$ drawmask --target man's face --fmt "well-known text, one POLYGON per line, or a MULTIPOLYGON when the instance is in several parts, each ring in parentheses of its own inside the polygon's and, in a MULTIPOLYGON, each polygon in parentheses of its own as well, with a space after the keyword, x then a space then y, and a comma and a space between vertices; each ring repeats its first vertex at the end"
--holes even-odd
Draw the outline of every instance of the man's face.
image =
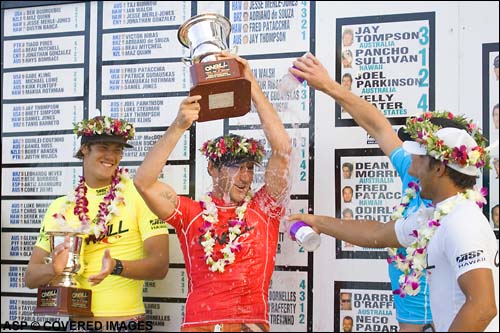
POLYGON ((347 211, 343 213, 343 218, 346 219, 353 219, 353 215, 351 211, 347 211))
POLYGON ((351 66, 351 58, 348 56, 343 56, 342 59, 342 63, 344 68, 350 68, 351 66))
POLYGON ((420 194, 422 198, 428 199, 432 200, 432 196, 435 179, 431 177, 431 171, 429 167, 430 157, 426 155, 412 155, 412 162, 408 171, 410 175, 419 179, 420 186, 421 190, 420 194))
POLYGON ((353 42, 353 35, 350 33, 344 33, 343 38, 343 46, 351 46, 353 42))
POLYGON ((344 202, 350 202, 352 201, 353 193, 351 188, 346 187, 346 188, 343 189, 343 198, 344 202))
POLYGON ((344 76, 342 79, 342 86, 343 86, 348 89, 351 90, 352 82, 351 78, 348 76, 344 76))
POLYGON ((499 226, 499 208, 497 205, 497 207, 493 209, 492 218, 492 220, 496 228, 500 227, 499 226))
POLYGON ((229 165, 223 165, 218 169, 216 168, 213 175, 214 179, 214 191, 217 197, 223 198, 225 200, 229 200, 233 203, 238 203, 243 200, 250 189, 253 179, 255 162, 245 162, 245 163, 229 165))
POLYGON ((495 129, 499 129, 499 108, 495 108, 493 111, 493 121, 495 128, 495 129))
POLYGON ((82 148, 85 178, 86 178, 87 182, 93 183, 91 187, 109 185, 111 179, 119 165, 123 155, 124 146, 122 144, 112 143, 96 143, 91 145, 84 145, 82 148))
POLYGON ((343 293, 340 295, 341 309, 342 310, 350 310, 352 309, 351 300, 351 294, 347 293, 343 293))
POLYGON ((352 319, 348 318, 344 318, 343 323, 343 331, 346 332, 352 332, 353 324, 353 323, 352 319))
POLYGON ((342 168, 343 176, 346 180, 347 179, 351 178, 351 169, 350 171, 349 167, 345 166, 343 167, 342 168))

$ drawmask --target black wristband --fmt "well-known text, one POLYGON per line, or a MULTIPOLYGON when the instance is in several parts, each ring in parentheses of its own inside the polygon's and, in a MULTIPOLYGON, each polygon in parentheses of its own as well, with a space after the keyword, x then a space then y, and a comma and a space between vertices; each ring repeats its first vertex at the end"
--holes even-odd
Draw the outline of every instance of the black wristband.
POLYGON ((115 266, 112 272, 111 271, 111 275, 121 275, 121 274, 123 270, 123 266, 121 260, 117 259, 114 259, 116 263, 115 262, 115 266))

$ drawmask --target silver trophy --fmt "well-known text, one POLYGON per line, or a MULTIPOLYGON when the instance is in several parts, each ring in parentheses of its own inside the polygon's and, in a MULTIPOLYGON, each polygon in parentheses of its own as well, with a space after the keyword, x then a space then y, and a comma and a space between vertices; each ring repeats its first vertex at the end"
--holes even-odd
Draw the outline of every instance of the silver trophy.
POLYGON ((182 45, 190 49, 190 58, 182 58, 191 64, 195 64, 200 62, 217 61, 215 54, 229 49, 227 41, 231 30, 231 23, 227 18, 221 15, 213 13, 208 13, 195 16, 182 24, 178 31, 178 38, 182 45))
POLYGON ((190 49, 190 58, 183 58, 183 62, 191 65, 190 71, 192 84, 190 91, 190 96, 201 95, 198 122, 242 116, 250 111, 251 96, 250 83, 244 76, 243 67, 239 62, 232 58, 217 58, 219 52, 228 50, 228 41, 231 30, 231 23, 226 17, 213 13, 206 13, 192 17, 180 26, 178 33, 178 38, 182 45, 190 49))
MULTIPOLYGON (((54 278, 50 283, 51 286, 79 287, 79 284, 75 281, 74 277, 81 267, 80 258, 81 250, 84 238, 86 235, 75 232, 53 231, 48 231, 51 254, 56 246, 64 242, 66 236, 69 236, 69 253, 68 260, 62 274, 54 278)), ((47 261, 52 261, 52 258, 46 258, 47 261)))
MULTIPOLYGON (((48 231, 47 234, 49 238, 50 248, 51 254, 55 247, 64 242, 66 237, 69 237, 69 253, 66 265, 61 275, 57 276, 49 282, 48 286, 44 287, 38 289, 37 301, 37 305, 34 312, 40 314, 59 315, 66 316, 71 315, 88 316, 92 316, 91 307, 91 297, 92 293, 90 289, 79 288, 79 285, 74 277, 81 270, 80 258, 83 241, 88 235, 82 233, 71 231, 48 231)), ((52 261, 51 256, 45 260, 48 263, 52 261)))

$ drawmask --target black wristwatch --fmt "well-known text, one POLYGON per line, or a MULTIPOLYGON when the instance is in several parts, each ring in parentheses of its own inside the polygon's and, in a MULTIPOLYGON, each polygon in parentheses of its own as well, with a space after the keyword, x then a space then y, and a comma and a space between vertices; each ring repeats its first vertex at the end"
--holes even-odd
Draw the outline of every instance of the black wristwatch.
POLYGON ((112 272, 111 271, 111 275, 121 275, 121 274, 123 270, 123 265, 121 261, 121 260, 115 258, 115 266, 112 272))

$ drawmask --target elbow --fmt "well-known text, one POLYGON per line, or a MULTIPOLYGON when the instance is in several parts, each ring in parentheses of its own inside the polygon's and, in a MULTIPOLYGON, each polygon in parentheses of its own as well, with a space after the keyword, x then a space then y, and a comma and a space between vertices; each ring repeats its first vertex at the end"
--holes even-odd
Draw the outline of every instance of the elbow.
POLYGON ((168 272, 169 268, 169 263, 168 254, 166 255, 162 255, 161 257, 157 257, 155 261, 155 265, 152 270, 153 270, 152 276, 151 279, 158 280, 164 279, 166 276, 168 272))
POLYGON ((157 279, 163 279, 165 278, 167 274, 169 269, 168 264, 164 267, 164 268, 160 270, 158 275, 157 279))
POLYGON ((33 289, 39 287, 37 286, 34 280, 29 278, 29 274, 30 274, 28 270, 27 270, 24 276, 24 282, 26 287, 30 289, 33 289))
POLYGON ((496 305, 496 304, 491 305, 493 306, 489 306, 485 309, 479 313, 480 320, 485 322, 486 324, 486 326, 497 316, 498 312, 496 305))
POLYGON ((31 281, 29 281, 29 280, 25 278, 24 281, 26 287, 30 289, 34 289, 36 286, 31 283, 31 281))
POLYGON ((162 265, 162 267, 157 267, 159 268, 155 269, 155 272, 151 278, 154 280, 161 280, 165 278, 167 274, 169 269, 169 265, 167 261, 166 265, 162 265))

